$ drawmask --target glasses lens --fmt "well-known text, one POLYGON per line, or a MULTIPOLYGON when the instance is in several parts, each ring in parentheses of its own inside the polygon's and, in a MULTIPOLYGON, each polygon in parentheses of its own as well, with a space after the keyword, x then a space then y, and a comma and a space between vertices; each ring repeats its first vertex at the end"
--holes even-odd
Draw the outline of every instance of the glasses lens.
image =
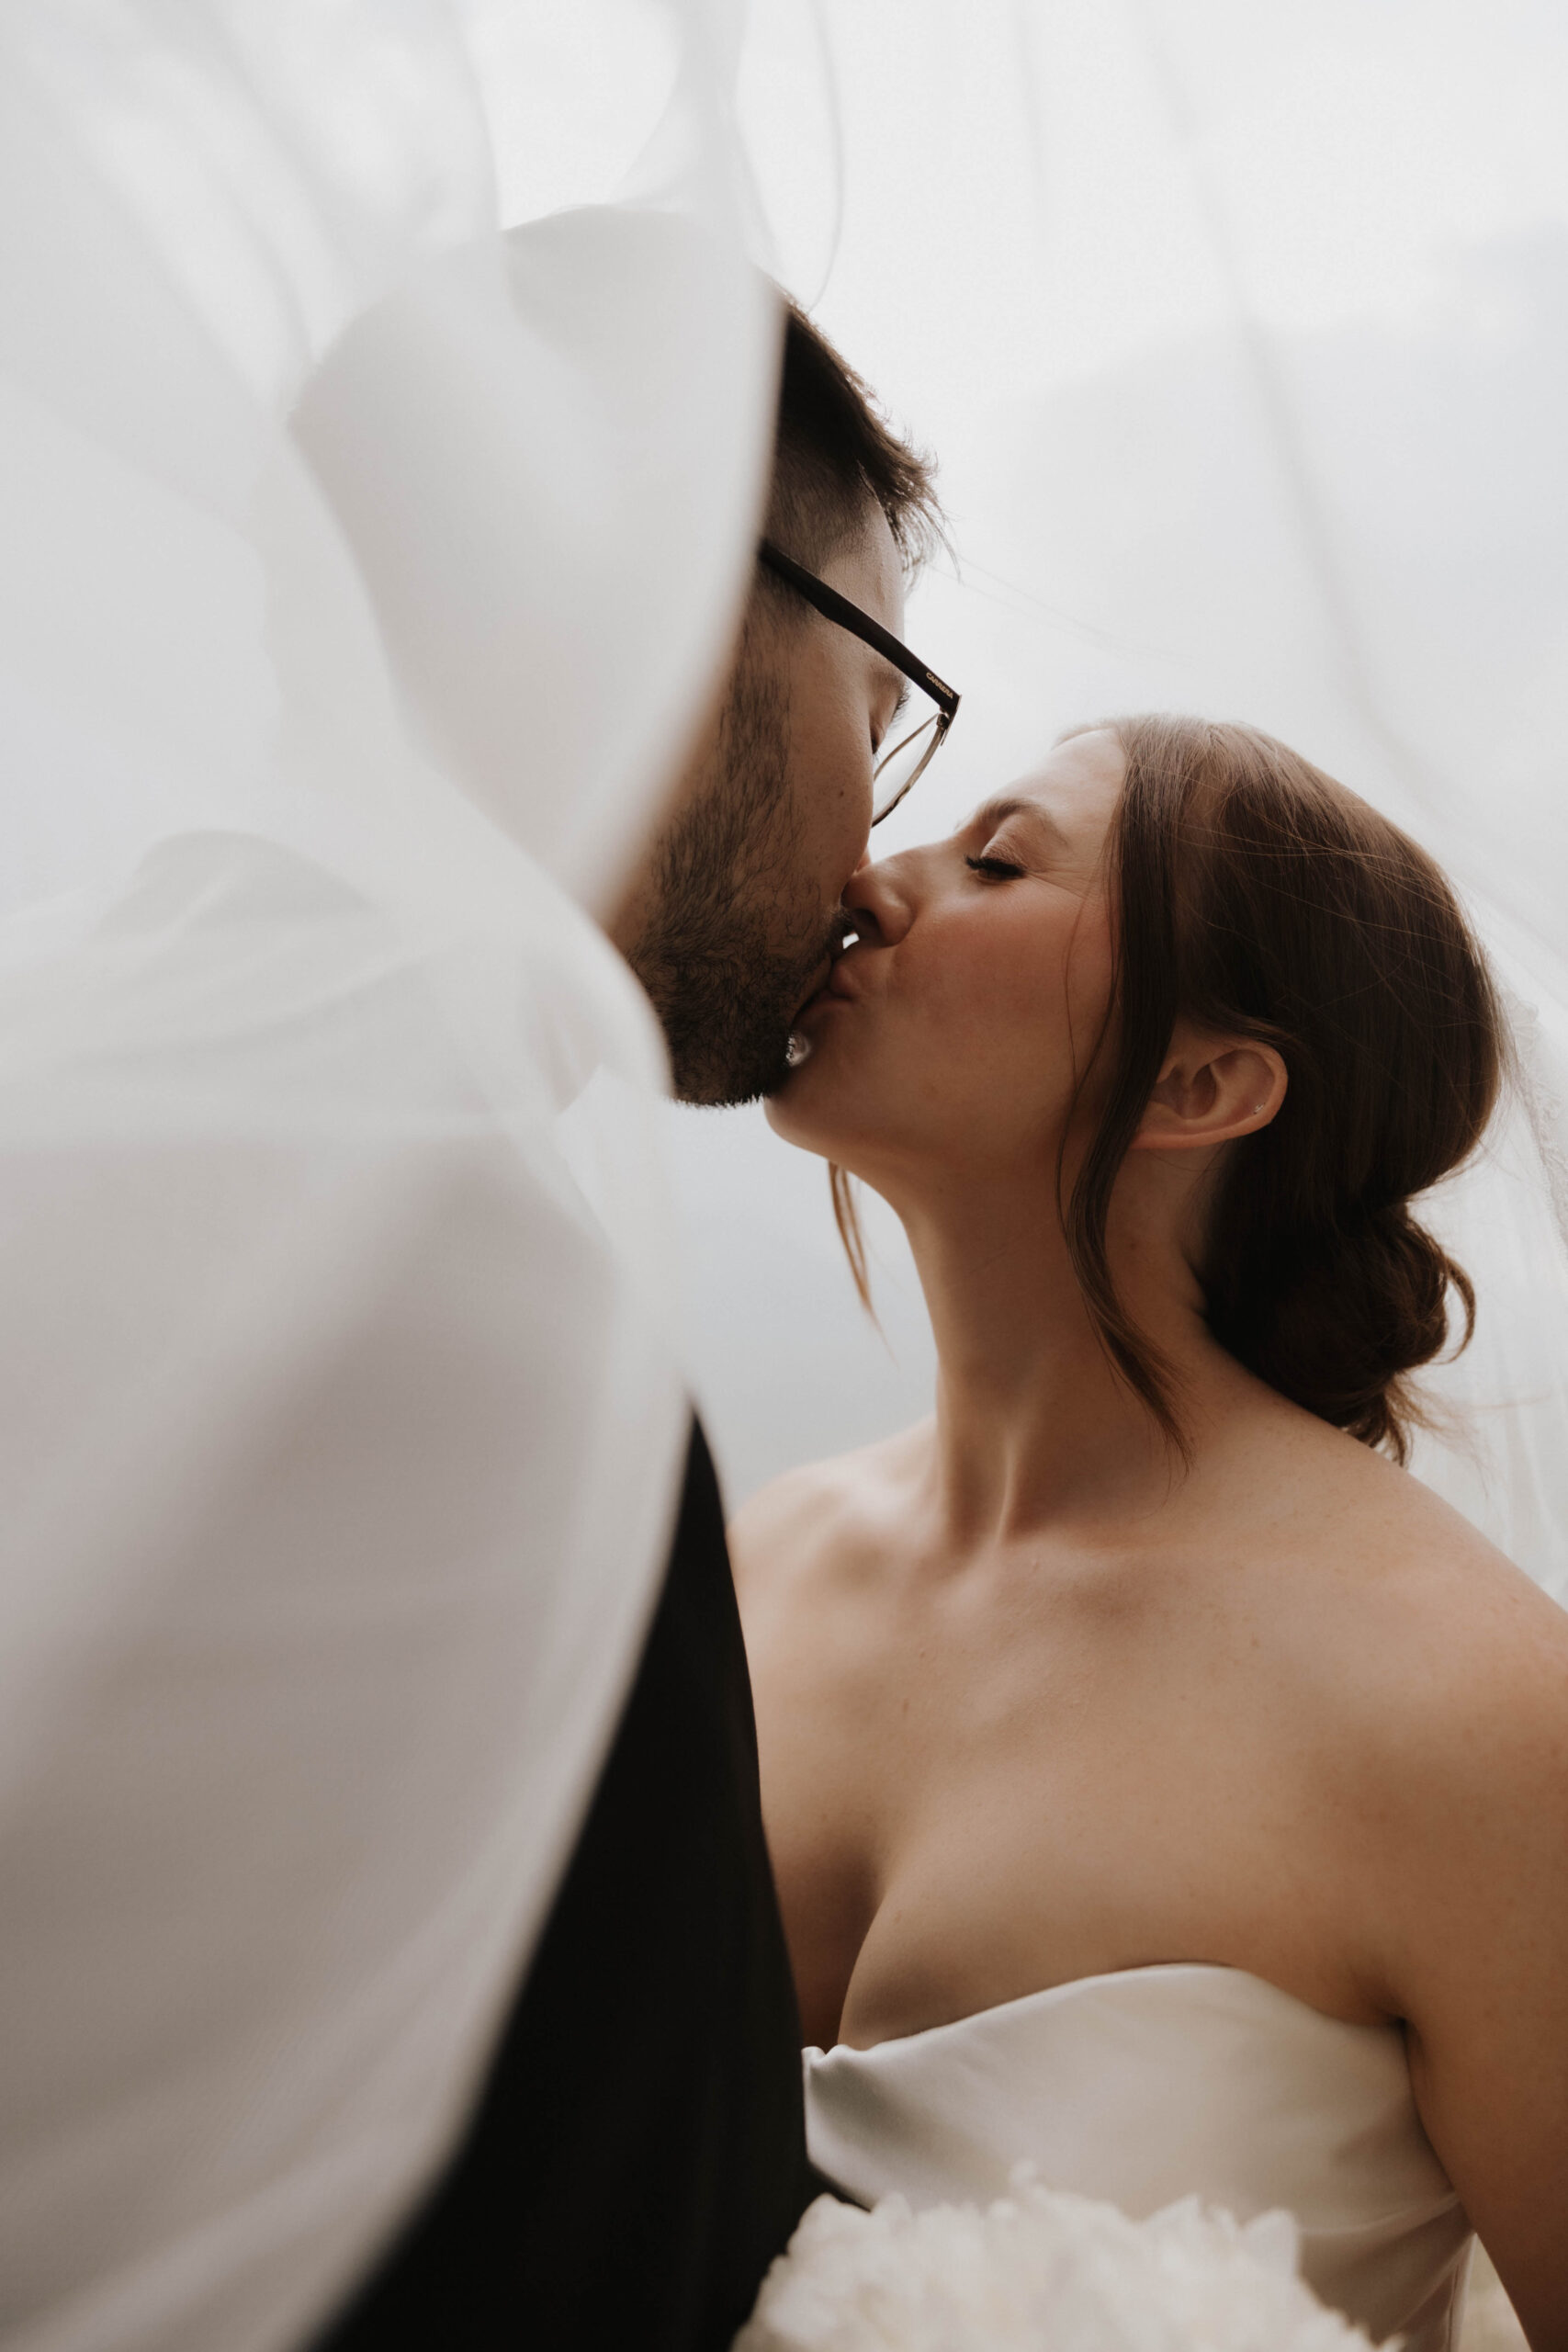
POLYGON ((926 720, 901 733, 893 747, 879 760, 874 773, 874 824, 889 812, 904 796, 935 750, 942 714, 934 709, 926 720))

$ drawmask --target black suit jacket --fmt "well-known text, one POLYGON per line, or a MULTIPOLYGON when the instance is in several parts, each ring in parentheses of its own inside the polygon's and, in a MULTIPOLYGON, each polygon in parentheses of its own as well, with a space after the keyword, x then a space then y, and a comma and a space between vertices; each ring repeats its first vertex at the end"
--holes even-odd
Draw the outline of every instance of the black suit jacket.
POLYGON ((762 2275, 818 2188, 806 2161, 798 2018, 761 1822, 753 1711, 716 1480, 701 1429, 694 1422, 681 1514, 655 1620, 591 1814, 463 2142, 423 2208, 320 2345, 319 2352, 721 2352, 748 2314, 762 2275))

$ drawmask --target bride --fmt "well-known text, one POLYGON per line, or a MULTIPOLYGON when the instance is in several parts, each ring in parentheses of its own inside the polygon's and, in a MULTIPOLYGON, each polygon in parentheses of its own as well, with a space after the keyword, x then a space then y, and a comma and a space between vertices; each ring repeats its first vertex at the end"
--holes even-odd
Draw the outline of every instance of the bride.
POLYGON ((874 1185, 908 1228, 940 1351, 935 1418, 882 1445, 781 1478, 742 1511, 731 1535, 755 1682, 765 1810, 806 2028, 813 2160, 855 2198, 992 2199, 1024 2158, 1045 2182, 1147 2212, 1192 2191, 1243 2216, 1282 2204, 1299 2219, 1308 2282, 1373 2334, 1436 2352, 1452 2342, 1472 2225, 1490 2251, 1537 2352, 1568 2345, 1568 1617, 1400 1465, 1420 1405, 1405 1376, 1467 1329, 1470 1284, 1411 1215, 1411 1203, 1476 1148, 1505 1069, 1505 1034, 1483 962, 1441 874, 1404 835, 1288 750, 1249 729, 1150 718, 1079 732, 952 838, 863 868, 848 892, 858 935, 799 1023, 798 1065, 769 1109, 780 1134, 874 1185))

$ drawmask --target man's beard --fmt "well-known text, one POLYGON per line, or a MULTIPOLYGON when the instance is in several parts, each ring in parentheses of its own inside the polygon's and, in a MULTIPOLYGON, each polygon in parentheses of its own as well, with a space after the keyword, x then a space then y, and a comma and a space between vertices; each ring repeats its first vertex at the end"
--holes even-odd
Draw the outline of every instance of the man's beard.
POLYGON ((837 910, 828 921, 809 885, 795 874, 799 828, 788 775, 788 699, 774 681, 742 670, 731 691, 721 725, 717 781, 673 821, 654 850, 653 911, 629 957, 660 1019, 671 1054, 676 1094, 686 1102, 713 1105, 741 1103, 775 1091, 787 1074, 786 1049, 793 1020, 841 940, 845 919, 837 910))

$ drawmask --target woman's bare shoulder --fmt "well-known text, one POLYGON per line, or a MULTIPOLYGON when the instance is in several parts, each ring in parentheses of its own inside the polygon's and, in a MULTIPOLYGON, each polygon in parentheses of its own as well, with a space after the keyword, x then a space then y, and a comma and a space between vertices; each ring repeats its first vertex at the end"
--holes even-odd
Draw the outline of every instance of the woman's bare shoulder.
POLYGON ((1279 1416, 1261 1414, 1239 1433, 1214 1525, 1225 1531, 1209 1558, 1245 1599, 1243 1622, 1263 1633, 1291 1736, 1327 1781, 1367 1795, 1367 1813, 1408 1838, 1421 1815, 1436 1822, 1462 1797, 1506 1804, 1508 1788, 1555 1771, 1568 1731, 1568 1612, 1413 1472, 1292 1408, 1279 1416))
POLYGON ((1568 1832, 1568 1612, 1415 1474, 1348 1442, 1318 1482, 1303 1481, 1293 1500, 1298 1533, 1287 1551, 1287 1570, 1301 1577, 1291 1611, 1325 1740, 1338 1743, 1345 1762, 1396 1844, 1412 1856, 1467 1853, 1467 1868, 1482 1868, 1482 1851, 1522 1808, 1568 1832))
MULTIPOLYGON (((1250 1544, 1226 1554, 1232 1573, 1243 1569, 1256 1671, 1269 1671, 1269 1733, 1304 1792, 1321 1883, 1333 1890, 1335 1931, 1368 2007, 1425 2025, 1462 2007, 1454 1985, 1487 1983, 1499 1921, 1513 1921, 1520 1969, 1528 1951, 1560 1953, 1568 1932, 1568 1612, 1412 1473, 1330 1430, 1259 1450, 1250 1544)), ((1525 2007, 1540 2004, 1520 1977, 1517 1996, 1525 2007)))
POLYGON ((1411 1470, 1318 1423, 1278 1464, 1279 1525, 1291 1574, 1304 1570, 1303 1597, 1308 1608, 1342 1625, 1345 1642, 1363 1648, 1385 1702, 1402 1689, 1430 1695, 1436 1680, 1482 1690, 1497 1675, 1513 1676, 1526 1660, 1540 1655, 1568 1668, 1568 1612, 1411 1470))
POLYGON ((747 1500, 729 1523, 728 1541, 738 1588, 746 1595, 806 1579, 821 1580, 876 1552, 927 1455, 931 1424, 927 1422, 852 1453, 802 1465, 776 1477, 747 1500))

